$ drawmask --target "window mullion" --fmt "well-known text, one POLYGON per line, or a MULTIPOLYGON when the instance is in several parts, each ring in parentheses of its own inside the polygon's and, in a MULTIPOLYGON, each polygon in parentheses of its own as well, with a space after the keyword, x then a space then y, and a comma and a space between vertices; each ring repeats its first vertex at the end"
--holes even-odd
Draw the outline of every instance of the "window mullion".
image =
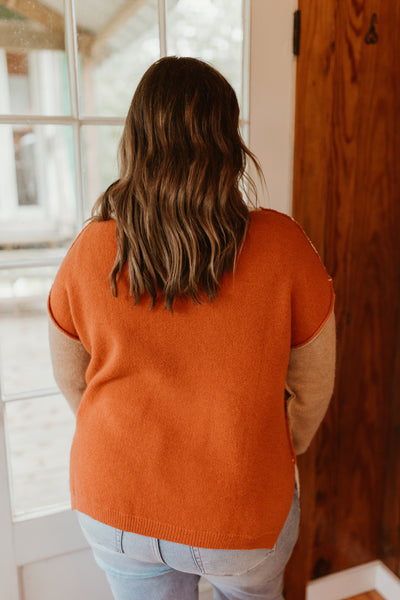
POLYGON ((40 399, 51 396, 55 396, 60 395, 60 391, 56 386, 51 388, 44 388, 32 390, 25 392, 21 392, 10 394, 3 394, 3 403, 8 404, 15 402, 30 400, 40 399))
POLYGON ((75 179, 77 203, 76 220, 76 232, 80 232, 84 218, 85 209, 84 208, 84 192, 83 171, 83 167, 81 131, 81 125, 79 121, 73 123, 73 145, 74 153, 75 171, 76 175, 75 179))
POLYGON ((71 110, 71 114, 74 119, 78 119, 80 114, 79 97, 79 78, 78 55, 76 28, 74 5, 74 0, 65 0, 65 43, 67 58, 69 81, 70 96, 71 110))
POLYGON ((73 148, 75 168, 75 181, 77 202, 76 221, 76 230, 79 231, 84 219, 84 190, 82 167, 83 166, 82 153, 80 114, 79 73, 77 32, 74 5, 74 0, 65 0, 65 37, 69 77, 73 138, 73 148))

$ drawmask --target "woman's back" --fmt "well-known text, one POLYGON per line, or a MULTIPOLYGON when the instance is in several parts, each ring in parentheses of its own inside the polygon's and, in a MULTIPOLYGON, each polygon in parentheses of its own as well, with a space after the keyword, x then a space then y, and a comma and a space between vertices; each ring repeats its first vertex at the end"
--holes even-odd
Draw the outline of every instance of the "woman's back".
POLYGON ((76 509, 99 564, 106 572, 117 600, 158 598, 164 600, 195 599, 199 575, 208 573, 217 597, 226 600, 282 599, 282 573, 296 539, 299 519, 299 502, 295 476, 296 451, 305 452, 322 418, 332 391, 334 367, 333 283, 309 240, 294 219, 270 209, 250 210, 241 191, 255 189, 251 179, 243 187, 248 157, 259 171, 258 162, 240 138, 238 102, 231 86, 215 69, 197 59, 167 57, 150 66, 134 94, 119 147, 120 175, 95 203, 91 220, 72 245, 59 270, 49 296, 50 334, 55 379, 77 416, 70 463, 71 508, 76 509))
POLYGON ((322 327, 334 307, 331 281, 306 236, 291 218, 271 210, 250 211, 250 224, 234 274, 225 274, 217 298, 197 306, 187 298, 176 299, 173 314, 160 302, 149 312, 149 297, 143 297, 138 306, 132 306, 127 268, 122 271, 117 299, 110 293, 108 276, 116 253, 115 220, 90 223, 75 241, 56 278, 49 301, 51 314, 62 331, 80 340, 92 357, 86 374, 87 386, 77 417, 77 427, 71 454, 71 479, 72 507, 121 529, 205 547, 247 548, 274 545, 289 511, 293 495, 295 458, 286 417, 284 398, 287 367, 291 348, 307 343, 322 327))

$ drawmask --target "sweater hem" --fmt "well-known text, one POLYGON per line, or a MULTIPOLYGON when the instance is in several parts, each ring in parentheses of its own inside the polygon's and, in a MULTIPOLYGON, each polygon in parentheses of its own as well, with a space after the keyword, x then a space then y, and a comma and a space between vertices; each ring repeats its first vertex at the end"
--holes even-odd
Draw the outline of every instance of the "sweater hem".
POLYGON ((190 546, 213 549, 254 549, 259 548, 272 549, 276 544, 280 531, 265 532, 256 536, 230 535, 223 533, 208 531, 193 531, 176 525, 154 521, 149 519, 132 515, 127 515, 113 509, 83 502, 71 494, 71 505, 72 509, 86 514, 92 518, 119 530, 130 532, 145 536, 190 546))

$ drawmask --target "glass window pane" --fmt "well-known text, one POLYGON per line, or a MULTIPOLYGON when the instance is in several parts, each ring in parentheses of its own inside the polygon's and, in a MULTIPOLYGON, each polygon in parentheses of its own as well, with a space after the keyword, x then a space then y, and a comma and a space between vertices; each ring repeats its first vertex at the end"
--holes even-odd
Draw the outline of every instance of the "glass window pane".
POLYGON ((13 517, 19 517, 33 511, 59 505, 70 504, 69 487, 69 454, 75 427, 75 419, 66 401, 60 395, 38 399, 6 403, 6 415, 8 443, 8 451, 11 469, 12 507, 13 517))
POLYGON ((67 63, 64 39, 64 0, 56 0, 51 3, 51 8, 40 2, 0 3, 0 113, 54 115, 70 114, 70 106, 67 63))
POLYGON ((160 55, 158 20, 158 0, 151 0, 136 2, 127 2, 123 0, 98 4, 90 0, 75 1, 77 23, 81 30, 78 34, 78 43, 80 62, 80 79, 83 92, 83 112, 88 115, 115 116, 126 116, 132 96, 144 72, 160 55), (89 40, 86 33, 82 36, 82 30, 90 34, 89 40))
POLYGON ((240 105, 242 96, 242 47, 243 33, 242 0, 181 0, 166 0, 167 12, 167 55, 190 56, 204 60, 219 70, 228 80, 236 92, 240 105))
POLYGON ((83 147, 84 175, 86 202, 89 211, 100 194, 114 181, 118 178, 118 168, 117 153, 119 141, 123 130, 123 126, 86 126, 82 128, 83 130, 83 147))
POLYGON ((0 129, 0 164, 5 166, 0 179, 0 248, 13 248, 30 247, 40 244, 56 245, 60 238, 71 236, 75 227, 76 213, 75 185, 72 128, 68 126, 52 125, 15 125, 1 124, 0 129))
MULTIPOLYGON (((0 269, 0 334, 1 382, 3 394, 11 394, 28 391, 34 389, 48 388, 56 385, 53 379, 48 340, 47 311, 46 306, 48 294, 57 270, 56 266, 6 269, 0 269)), ((31 254, 30 259, 36 256, 31 254)))

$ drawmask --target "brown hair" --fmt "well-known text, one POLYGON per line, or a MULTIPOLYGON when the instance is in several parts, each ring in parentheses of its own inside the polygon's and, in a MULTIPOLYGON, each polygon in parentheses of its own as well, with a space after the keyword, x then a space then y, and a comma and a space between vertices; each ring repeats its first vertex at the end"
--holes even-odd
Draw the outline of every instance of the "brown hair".
POLYGON ((257 199, 254 181, 245 173, 247 156, 253 161, 258 174, 263 176, 257 160, 244 144, 239 132, 239 108, 234 90, 221 74, 206 63, 193 58, 166 57, 157 61, 144 74, 134 94, 119 145, 119 177, 99 198, 93 208, 91 219, 98 221, 116 218, 118 251, 110 276, 112 294, 117 295, 117 283, 124 264, 128 263, 131 293, 136 306, 147 289, 152 298, 150 311, 158 299, 157 288, 162 291, 167 309, 171 311, 175 296, 189 296, 194 303, 201 304, 200 289, 204 289, 211 302, 217 295, 219 281, 224 272, 235 270, 237 257, 245 238, 250 218, 248 207, 239 189, 243 178, 257 199))

